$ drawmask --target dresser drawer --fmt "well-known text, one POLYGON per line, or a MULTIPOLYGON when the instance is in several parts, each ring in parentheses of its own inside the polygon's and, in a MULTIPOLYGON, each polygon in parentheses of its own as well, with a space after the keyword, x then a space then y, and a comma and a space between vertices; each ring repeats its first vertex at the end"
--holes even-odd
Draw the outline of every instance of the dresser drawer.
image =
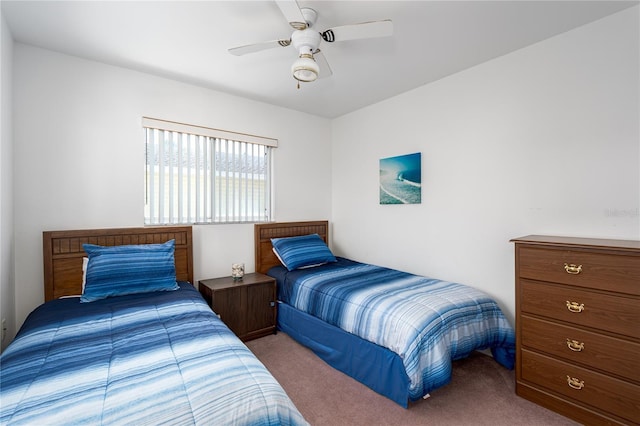
POLYGON ((520 284, 521 288, 519 304, 523 313, 535 314, 585 327, 590 327, 636 338, 640 338, 640 299, 619 296, 588 291, 573 287, 549 284, 521 279, 520 284))
POLYGON ((636 295, 640 295, 640 256, 601 253, 543 247, 531 247, 525 246, 518 249, 519 277, 543 281, 562 283, 577 286, 636 295))
POLYGON ((520 319, 520 332, 521 342, 524 347, 537 350, 552 355, 560 357, 569 362, 575 362, 626 378, 640 383, 640 344, 588 331, 522 315, 520 319))
POLYGON ((522 362, 522 379, 543 387, 569 398, 605 411, 615 413, 619 416, 635 423, 640 423, 640 387, 627 382, 603 375, 559 360, 526 350, 521 350, 522 362))

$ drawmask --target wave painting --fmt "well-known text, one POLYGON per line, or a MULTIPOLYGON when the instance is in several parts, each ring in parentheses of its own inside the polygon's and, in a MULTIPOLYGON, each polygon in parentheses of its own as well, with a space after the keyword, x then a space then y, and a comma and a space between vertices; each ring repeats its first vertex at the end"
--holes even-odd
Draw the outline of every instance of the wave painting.
POLYGON ((412 154, 380 159, 380 204, 421 204, 421 152, 412 154))

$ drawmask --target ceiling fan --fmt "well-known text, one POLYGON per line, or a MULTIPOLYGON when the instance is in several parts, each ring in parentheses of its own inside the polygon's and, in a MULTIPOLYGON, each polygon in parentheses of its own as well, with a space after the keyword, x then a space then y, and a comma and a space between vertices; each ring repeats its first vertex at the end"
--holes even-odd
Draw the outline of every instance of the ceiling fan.
POLYGON ((300 82, 311 82, 319 78, 332 75, 331 69, 326 59, 319 48, 322 41, 329 43, 351 40, 391 36, 393 32, 393 25, 390 19, 334 27, 320 32, 313 28, 318 16, 317 12, 310 8, 300 8, 295 0, 275 0, 278 6, 289 23, 294 30, 289 38, 256 43, 228 49, 231 54, 239 56, 277 47, 287 47, 291 45, 298 51, 298 59, 292 64, 292 75, 298 82, 298 89, 300 82))

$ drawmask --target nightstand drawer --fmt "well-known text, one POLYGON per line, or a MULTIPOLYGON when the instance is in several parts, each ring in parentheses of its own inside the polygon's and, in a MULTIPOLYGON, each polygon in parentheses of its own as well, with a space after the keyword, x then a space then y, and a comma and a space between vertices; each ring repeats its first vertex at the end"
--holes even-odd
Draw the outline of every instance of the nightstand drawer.
POLYGON ((210 307, 227 326, 238 336, 246 334, 246 322, 244 321, 245 313, 241 306, 245 305, 246 291, 243 287, 233 287, 216 290, 211 293, 210 307))

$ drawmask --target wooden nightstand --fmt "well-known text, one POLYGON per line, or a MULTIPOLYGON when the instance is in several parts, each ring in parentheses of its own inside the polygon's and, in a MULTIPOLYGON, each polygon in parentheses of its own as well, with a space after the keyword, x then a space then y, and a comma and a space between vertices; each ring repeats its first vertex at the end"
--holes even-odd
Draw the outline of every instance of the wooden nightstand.
POLYGON ((267 335, 276 333, 277 304, 276 299, 276 283, 274 278, 258 273, 245 274, 241 281, 233 281, 232 277, 226 277, 202 280, 199 281, 199 291, 212 309, 241 340, 246 341, 267 335))

